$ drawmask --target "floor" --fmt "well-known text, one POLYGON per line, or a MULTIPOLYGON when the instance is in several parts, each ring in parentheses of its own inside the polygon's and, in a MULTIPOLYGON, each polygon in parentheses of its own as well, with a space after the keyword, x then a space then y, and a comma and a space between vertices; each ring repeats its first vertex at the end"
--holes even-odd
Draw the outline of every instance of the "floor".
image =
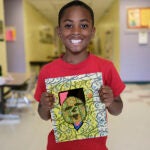
POLYGON ((133 84, 128 84, 123 94, 122 93, 122 98, 124 102, 124 108, 122 114, 119 116, 109 116, 109 129, 108 146, 110 150, 150 150, 150 141, 149 143, 150 137, 150 116, 149 118, 150 112, 150 84, 139 85, 133 84))
MULTIPOLYGON (((124 108, 122 114, 118 116, 114 116, 108 115, 108 120, 109 134, 107 143, 109 150, 150 150, 150 116, 149 118, 150 112, 150 84, 127 84, 126 88, 124 92, 121 96, 124 102, 124 108)), ((41 120, 36 111, 37 107, 37 103, 33 101, 29 107, 22 107, 18 108, 16 113, 19 114, 20 119, 14 119, 7 121, 9 122, 4 122, 0 121, 0 149, 3 150, 46 150, 47 135, 51 128, 51 121, 45 121, 41 120)))

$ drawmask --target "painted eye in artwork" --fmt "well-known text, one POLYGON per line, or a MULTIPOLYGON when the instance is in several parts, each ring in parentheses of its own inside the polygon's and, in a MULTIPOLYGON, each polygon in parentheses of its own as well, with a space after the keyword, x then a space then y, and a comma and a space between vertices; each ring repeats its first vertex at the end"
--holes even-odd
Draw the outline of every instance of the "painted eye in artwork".
POLYGON ((73 107, 69 106, 65 108, 65 111, 69 110, 73 107))

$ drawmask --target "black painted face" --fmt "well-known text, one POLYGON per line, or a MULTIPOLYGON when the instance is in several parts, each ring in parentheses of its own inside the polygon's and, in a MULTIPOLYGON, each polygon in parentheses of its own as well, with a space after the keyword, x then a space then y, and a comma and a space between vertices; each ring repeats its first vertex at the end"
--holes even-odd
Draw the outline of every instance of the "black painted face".
POLYGON ((80 99, 73 96, 71 96, 67 98, 62 105, 62 111, 63 117, 66 122, 70 124, 74 124, 77 125, 85 119, 86 115, 86 111, 84 103, 80 99))

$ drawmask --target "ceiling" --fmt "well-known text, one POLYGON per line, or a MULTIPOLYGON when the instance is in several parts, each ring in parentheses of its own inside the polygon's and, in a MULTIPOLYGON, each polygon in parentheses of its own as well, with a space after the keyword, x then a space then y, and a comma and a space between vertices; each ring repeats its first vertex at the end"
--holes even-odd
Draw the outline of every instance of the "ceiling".
MULTIPOLYGON (((47 18, 49 19, 51 23, 55 26, 57 25, 57 15, 59 11, 59 10, 62 6, 68 2, 70 2, 70 0, 26 0, 30 3, 39 11, 47 18)), ((98 21, 105 11, 107 11, 107 10, 114 0, 84 0, 82 1, 88 4, 88 5, 92 7, 95 15, 95 23, 99 22, 98 21)))

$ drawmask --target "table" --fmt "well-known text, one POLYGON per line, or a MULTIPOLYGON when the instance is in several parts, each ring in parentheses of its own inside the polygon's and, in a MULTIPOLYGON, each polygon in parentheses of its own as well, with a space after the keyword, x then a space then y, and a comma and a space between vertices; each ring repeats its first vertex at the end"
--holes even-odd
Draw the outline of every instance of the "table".
POLYGON ((38 66, 39 68, 40 70, 41 68, 41 67, 50 62, 51 61, 30 61, 30 65, 33 66, 38 66))
POLYGON ((11 91, 11 88, 15 87, 19 87, 23 85, 31 76, 31 74, 27 73, 8 73, 10 77, 8 77, 8 78, 4 84, 0 85, 0 113, 4 113, 3 114, 5 113, 5 100, 6 102, 5 98, 5 94, 6 95, 11 91), (10 91, 9 89, 6 93, 5 90, 6 86, 8 88, 10 88, 10 91))

